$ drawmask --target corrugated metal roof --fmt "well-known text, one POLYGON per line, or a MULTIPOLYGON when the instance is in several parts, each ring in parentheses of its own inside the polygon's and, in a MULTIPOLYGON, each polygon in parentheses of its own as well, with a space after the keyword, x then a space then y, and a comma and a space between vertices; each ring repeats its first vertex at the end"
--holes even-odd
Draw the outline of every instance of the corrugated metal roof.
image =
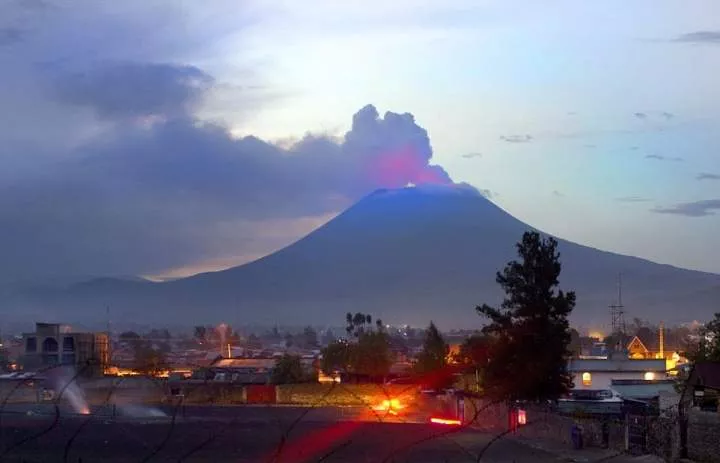
POLYGON ((648 382, 645 384, 617 384, 613 383, 610 387, 623 397, 627 398, 644 399, 654 398, 659 396, 661 392, 675 392, 674 388, 674 384, 671 380, 666 382, 648 382))
POLYGON ((666 361, 662 359, 644 359, 640 360, 622 359, 571 359, 568 364, 568 372, 666 372, 666 361))

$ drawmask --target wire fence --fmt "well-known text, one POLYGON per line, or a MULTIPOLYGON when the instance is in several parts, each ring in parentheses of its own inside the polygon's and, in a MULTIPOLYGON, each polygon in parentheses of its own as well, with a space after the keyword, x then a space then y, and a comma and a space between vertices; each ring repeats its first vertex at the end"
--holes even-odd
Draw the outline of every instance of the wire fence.
MULTIPOLYGON (((173 394, 166 378, 117 378, 93 393, 87 410, 69 410, 68 392, 90 367, 90 363, 63 379, 52 400, 29 403, 23 399, 13 400, 20 390, 29 386, 19 381, 7 389, 0 402, 0 461, 106 461, 109 454, 117 461, 235 461, 233 452, 223 454, 225 448, 236 447, 252 461, 274 463, 301 461, 349 461, 355 453, 363 457, 357 461, 395 462, 400 461, 493 461, 493 450, 500 442, 510 441, 502 451, 511 453, 514 461, 540 461, 551 456, 524 446, 515 439, 517 429, 508 429, 507 404, 470 393, 463 396, 461 409, 446 396, 435 400, 434 404, 455 405, 455 412, 462 420, 447 427, 429 424, 429 416, 439 411, 427 406, 421 419, 406 410, 420 410, 425 399, 415 385, 400 386, 379 384, 360 386, 333 382, 325 386, 313 386, 314 394, 307 394, 308 385, 284 385, 277 388, 286 392, 286 404, 249 404, 232 396, 208 401, 207 390, 217 391, 219 386, 209 379, 194 381, 192 387, 182 388, 182 394, 173 394), (384 405, 402 399, 402 412, 384 405), (300 401, 293 401, 292 394, 294 388, 304 393, 300 401), (93 432, 95 422, 103 424, 103 433, 93 432), (126 411, 128 407, 149 412, 141 414, 126 411), (116 451, 105 451, 102 445, 114 446, 116 451)), ((548 414, 529 412, 520 434, 532 436, 531 429, 536 428, 539 437, 550 424, 548 414)), ((654 446, 667 443, 667 439, 661 437, 648 443, 655 453, 661 453, 654 446)), ((39 372, 46 375, 63 366, 50 366, 39 372)), ((558 425, 554 432, 565 432, 568 426, 558 425)))

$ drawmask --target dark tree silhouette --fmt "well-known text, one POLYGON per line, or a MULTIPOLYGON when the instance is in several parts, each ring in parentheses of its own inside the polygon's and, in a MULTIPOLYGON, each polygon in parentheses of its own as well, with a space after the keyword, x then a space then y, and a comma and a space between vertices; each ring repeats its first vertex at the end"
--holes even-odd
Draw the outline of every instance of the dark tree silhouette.
POLYGON ((302 347, 308 349, 312 349, 317 348, 319 344, 317 332, 310 326, 304 328, 301 339, 302 339, 302 347))
POLYGON ((160 349, 155 349, 149 341, 135 341, 133 348, 134 352, 134 357, 135 369, 143 374, 154 375, 164 370, 168 369, 168 363, 164 352, 160 349))
POLYGON ((303 367, 299 356, 291 355, 286 354, 278 359, 272 373, 272 377, 271 379, 274 384, 289 384, 305 382, 310 380, 309 376, 305 371, 303 367))
POLYGON ((376 319, 373 327, 373 321, 372 316, 358 312, 354 316, 351 312, 346 314, 346 331, 348 335, 356 338, 357 342, 350 343, 343 341, 336 341, 328 345, 323 351, 322 370, 328 374, 338 370, 358 376, 379 379, 388 375, 391 363, 388 335, 385 331, 380 319, 376 319))
POLYGON ((482 331, 492 337, 490 360, 485 370, 484 385, 486 393, 497 398, 513 400, 541 400, 558 398, 572 387, 572 380, 567 371, 568 346, 571 339, 567 317, 575 306, 575 293, 557 290, 561 266, 557 249, 557 241, 552 238, 543 239, 538 232, 526 232, 516 247, 521 260, 508 263, 502 272, 497 272, 496 281, 507 294, 499 310, 484 304, 476 308, 479 314, 488 318, 490 322, 482 331))
MULTIPOLYGON (((364 314, 359 312, 353 315, 349 311, 346 315, 346 331, 349 336, 353 336, 359 338, 361 334, 372 329, 372 316, 368 314, 364 314)), ((376 330, 381 331, 383 327, 381 319, 377 319, 375 322, 376 330)))
POLYGON ((438 372, 444 368, 447 364, 447 358, 449 351, 449 347, 432 321, 425 332, 425 336, 422 350, 419 354, 415 366, 417 373, 423 373, 438 372))
POLYGON ((194 328, 194 332, 193 336, 197 341, 201 343, 206 341, 207 339, 207 328, 204 326, 195 326, 194 328))
POLYGON ((704 327, 700 329, 697 343, 687 353, 688 359, 694 363, 707 361, 712 362, 720 362, 720 313, 716 313, 713 320, 704 325, 704 327))
POLYGON ((347 342, 340 340, 336 340, 327 345, 322 351, 321 369, 325 374, 330 375, 338 371, 346 374, 350 368, 350 347, 347 342))
POLYGON ((570 341, 568 347, 570 354, 574 357, 579 357, 582 352, 582 344, 581 337, 579 333, 576 329, 572 328, 570 331, 570 341))
POLYGON ((459 351, 455 357, 455 361, 462 366, 466 367, 467 371, 483 370, 487 365, 489 361, 490 349, 492 345, 492 340, 490 336, 479 333, 468 337, 460 346, 459 351))
POLYGON ((368 331, 360 333, 357 343, 351 346, 350 355, 350 361, 352 370, 354 374, 375 378, 383 378, 389 374, 391 363, 388 336, 383 330, 376 331, 368 331))
POLYGON ((422 350, 417 357, 417 361, 414 366, 415 372, 420 375, 425 386, 432 389, 439 390, 452 386, 455 378, 448 364, 449 347, 435 325, 431 322, 425 332, 422 350))

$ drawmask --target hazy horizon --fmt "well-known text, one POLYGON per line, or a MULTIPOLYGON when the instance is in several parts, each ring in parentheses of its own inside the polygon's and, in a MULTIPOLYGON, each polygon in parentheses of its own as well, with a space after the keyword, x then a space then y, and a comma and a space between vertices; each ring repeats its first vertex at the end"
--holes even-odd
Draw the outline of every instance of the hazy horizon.
POLYGON ((548 5, 525 1, 448 1, 343 3, 319 0, 297 4, 280 0, 236 2, 222 0, 200 4, 132 1, 126 2, 5 2, 0 8, 0 97, 5 103, 0 110, 0 212, 7 225, 1 229, 0 285, 98 276, 131 275, 172 278, 235 266, 256 259, 299 239, 375 189, 413 184, 467 182, 518 219, 556 236, 596 248, 685 268, 720 273, 718 249, 709 246, 720 226, 720 172, 717 167, 719 90, 712 77, 720 68, 720 32, 713 20, 720 6, 709 0, 686 5, 669 0, 589 4, 564 0, 548 5))

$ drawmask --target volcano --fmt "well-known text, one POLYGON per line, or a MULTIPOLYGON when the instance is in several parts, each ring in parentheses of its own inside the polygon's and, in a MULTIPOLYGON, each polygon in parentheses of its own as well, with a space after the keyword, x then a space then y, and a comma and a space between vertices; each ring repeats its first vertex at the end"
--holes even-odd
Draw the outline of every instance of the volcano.
MULTIPOLYGON (((26 295, 15 302, 30 309, 41 307, 57 309, 58 316, 75 319, 94 313, 104 317, 104 306, 112 305, 114 314, 145 323, 184 322, 191 324, 220 321, 242 324, 343 324, 345 312, 363 311, 390 323, 406 323, 422 326, 433 320, 444 328, 479 327, 482 322, 473 308, 480 303, 497 304, 503 297, 494 274, 517 255, 515 245, 525 231, 534 229, 502 210, 470 186, 428 186, 375 191, 304 238, 268 256, 241 266, 163 283, 100 279, 62 290, 26 295)), ((720 304, 720 275, 693 271, 608 252, 558 239, 563 267, 559 287, 577 292, 577 306, 570 319, 574 324, 600 326, 609 324, 608 306, 616 302, 618 274, 622 275, 626 316, 671 323, 708 319, 720 304)))

